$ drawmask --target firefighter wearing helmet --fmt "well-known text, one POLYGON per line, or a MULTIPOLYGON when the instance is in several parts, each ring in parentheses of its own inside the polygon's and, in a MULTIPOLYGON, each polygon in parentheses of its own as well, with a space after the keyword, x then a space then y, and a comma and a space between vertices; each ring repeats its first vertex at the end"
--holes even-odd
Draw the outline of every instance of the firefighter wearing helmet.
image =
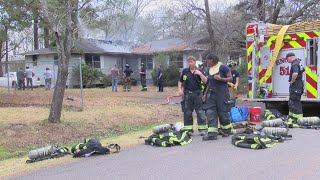
POLYGON ((227 63, 227 64, 231 71, 232 78, 232 82, 228 82, 229 91, 230 95, 230 98, 233 104, 232 103, 232 107, 234 107, 236 102, 237 96, 237 91, 239 83, 239 73, 240 72, 236 71, 235 67, 237 66, 237 62, 230 60, 227 63))
POLYGON ((127 91, 129 92, 131 89, 131 76, 133 73, 134 72, 130 69, 129 64, 127 64, 125 65, 124 76, 124 87, 123 85, 124 89, 124 92, 127 91))
POLYGON ((141 63, 141 69, 140 74, 141 80, 142 90, 140 91, 147 91, 146 80, 146 68, 144 63, 141 63))

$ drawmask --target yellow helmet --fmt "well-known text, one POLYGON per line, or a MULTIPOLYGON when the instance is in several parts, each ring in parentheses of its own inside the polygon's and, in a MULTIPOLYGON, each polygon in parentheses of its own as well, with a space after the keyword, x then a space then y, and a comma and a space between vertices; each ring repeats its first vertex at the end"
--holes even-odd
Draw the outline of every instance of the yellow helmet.
POLYGON ((198 69, 202 64, 203 66, 203 62, 201 61, 196 61, 195 65, 198 69))

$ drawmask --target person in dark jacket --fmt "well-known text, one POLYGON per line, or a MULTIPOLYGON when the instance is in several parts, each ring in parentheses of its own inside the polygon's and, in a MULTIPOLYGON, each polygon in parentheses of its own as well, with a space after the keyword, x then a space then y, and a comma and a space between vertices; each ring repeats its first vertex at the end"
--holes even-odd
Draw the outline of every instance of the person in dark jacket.
POLYGON ((158 92, 163 92, 164 85, 163 78, 163 74, 162 69, 160 64, 158 64, 157 67, 158 72, 157 73, 158 87, 158 92))

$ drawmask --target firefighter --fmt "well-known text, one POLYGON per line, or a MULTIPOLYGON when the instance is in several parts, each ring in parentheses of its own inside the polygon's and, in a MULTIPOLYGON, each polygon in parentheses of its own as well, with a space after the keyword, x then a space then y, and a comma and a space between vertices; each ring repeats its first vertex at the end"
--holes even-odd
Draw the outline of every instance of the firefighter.
POLYGON ((207 59, 207 63, 210 68, 208 70, 208 81, 206 91, 204 95, 204 99, 205 103, 204 103, 203 107, 206 111, 207 118, 208 122, 208 134, 203 137, 203 141, 212 140, 216 140, 218 133, 218 119, 221 126, 221 132, 223 137, 228 137, 231 133, 232 125, 229 118, 228 113, 230 109, 231 102, 227 83, 232 81, 232 76, 229 68, 225 65, 219 62, 219 58, 213 54, 209 54, 206 58, 207 59))
POLYGON ((231 71, 232 78, 232 82, 228 82, 228 84, 230 96, 231 101, 233 102, 232 107, 235 107, 235 105, 237 97, 237 91, 239 83, 239 72, 234 68, 237 66, 237 62, 230 60, 227 64, 231 71))
POLYGON ((128 93, 131 89, 131 76, 133 73, 134 72, 130 69, 129 64, 127 64, 125 65, 124 76, 124 91, 128 91, 128 93))
POLYGON ((146 80, 146 68, 144 63, 141 63, 141 69, 140 74, 141 80, 142 90, 140 91, 147 91, 146 80))
POLYGON ((304 84, 302 80, 304 69, 304 68, 300 63, 300 61, 296 58, 294 53, 288 53, 286 56, 288 63, 292 63, 291 64, 289 79, 289 85, 290 83, 289 90, 289 100, 288 104, 289 108, 289 113, 288 117, 289 117, 287 124, 289 128, 299 127, 296 122, 298 118, 302 118, 303 116, 303 111, 301 101, 301 95, 303 94, 304 90, 304 84))
POLYGON ((202 71, 197 70, 195 65, 196 61, 195 57, 191 56, 187 57, 188 66, 190 67, 183 69, 181 74, 180 79, 178 83, 178 91, 179 95, 183 95, 183 99, 181 103, 182 110, 184 114, 184 127, 183 129, 187 131, 191 134, 193 133, 193 119, 192 114, 195 109, 197 116, 198 130, 201 136, 205 135, 207 130, 206 120, 205 115, 203 108, 202 94, 201 87, 201 80, 205 83, 207 82, 207 78, 200 72, 202 71))

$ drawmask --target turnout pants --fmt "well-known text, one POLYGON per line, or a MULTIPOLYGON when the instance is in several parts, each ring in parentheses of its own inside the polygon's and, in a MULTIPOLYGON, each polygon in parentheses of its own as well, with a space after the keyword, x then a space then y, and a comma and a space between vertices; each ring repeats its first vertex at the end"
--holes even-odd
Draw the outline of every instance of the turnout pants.
POLYGON ((208 91, 206 95, 206 100, 203 107, 206 111, 206 113, 208 121, 208 135, 211 136, 216 136, 218 133, 218 122, 219 120, 221 126, 221 130, 225 133, 231 133, 232 125, 229 118, 228 113, 230 110, 231 103, 230 98, 228 87, 217 87, 212 89, 208 89, 208 91))
POLYGON ((147 89, 146 82, 146 76, 141 76, 141 80, 142 90, 146 90, 147 89))
POLYGON ((124 84, 123 88, 124 86, 124 91, 130 91, 131 89, 131 78, 129 77, 124 77, 124 84))
POLYGON ((296 120, 299 118, 303 117, 303 112, 301 100, 301 95, 302 95, 304 90, 303 87, 304 86, 302 80, 298 80, 291 84, 289 88, 289 92, 290 92, 288 105, 289 107, 289 117, 287 125, 291 128, 298 127, 296 120))
POLYGON ((189 91, 184 93, 183 99, 181 103, 182 110, 184 114, 184 130, 190 131, 193 132, 193 118, 192 114, 194 109, 197 115, 198 130, 201 131, 206 131, 207 129, 206 119, 204 110, 203 109, 202 92, 193 92, 189 91))
POLYGON ((161 77, 158 81, 158 90, 159 92, 163 92, 163 89, 164 83, 162 78, 161 77))

